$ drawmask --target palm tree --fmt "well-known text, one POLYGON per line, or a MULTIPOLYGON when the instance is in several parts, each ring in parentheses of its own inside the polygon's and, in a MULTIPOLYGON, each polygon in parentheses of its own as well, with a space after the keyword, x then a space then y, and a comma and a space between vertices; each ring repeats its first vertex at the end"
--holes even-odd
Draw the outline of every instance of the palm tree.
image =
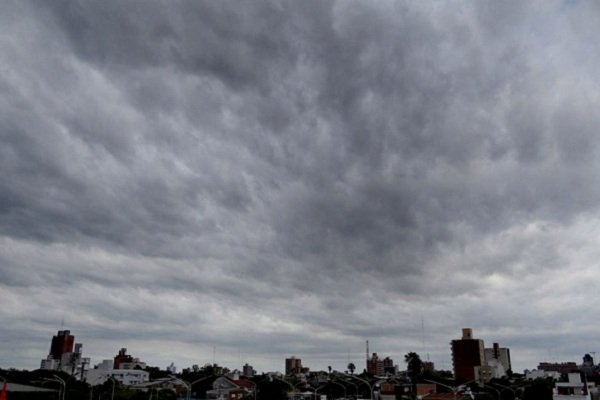
POLYGON ((353 363, 349 363, 347 367, 347 369, 351 372, 349 373, 353 374, 355 369, 356 369, 355 365, 353 363))

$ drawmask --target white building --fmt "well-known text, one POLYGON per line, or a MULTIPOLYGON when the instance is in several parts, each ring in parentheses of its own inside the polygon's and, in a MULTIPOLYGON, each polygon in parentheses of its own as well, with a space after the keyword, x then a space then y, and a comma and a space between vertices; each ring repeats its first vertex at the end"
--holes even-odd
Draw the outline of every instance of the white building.
POLYGON ((491 379, 497 379, 506 376, 506 371, 504 368, 503 364, 497 359, 491 359, 486 361, 489 368, 491 372, 491 379))
POLYGON ((85 377, 85 381, 89 384, 93 386, 101 384, 112 378, 125 386, 138 385, 149 381, 149 372, 137 369, 113 369, 113 360, 105 360, 93 369, 86 371, 85 377))
POLYGON ((177 369, 173 362, 172 361, 170 365, 166 367, 166 369, 169 373, 173 375, 176 374, 177 370, 177 369))
POLYGON ((584 375, 580 373, 569 373, 568 376, 569 382, 557 382, 554 389, 553 400, 592 400, 592 393, 597 392, 597 389, 594 383, 588 383, 586 380, 584 375))
POLYGON ((525 372, 525 378, 528 380, 534 380, 540 378, 551 378, 555 380, 556 380, 560 379, 561 375, 559 372, 555 371, 551 371, 537 370, 538 369, 530 371, 528 370, 523 371, 525 372))
POLYGON ((510 349, 502 347, 500 347, 498 343, 493 343, 493 348, 484 348, 484 358, 486 362, 489 366, 491 360, 495 364, 501 364, 502 369, 506 372, 512 369, 511 362, 510 353, 510 349))

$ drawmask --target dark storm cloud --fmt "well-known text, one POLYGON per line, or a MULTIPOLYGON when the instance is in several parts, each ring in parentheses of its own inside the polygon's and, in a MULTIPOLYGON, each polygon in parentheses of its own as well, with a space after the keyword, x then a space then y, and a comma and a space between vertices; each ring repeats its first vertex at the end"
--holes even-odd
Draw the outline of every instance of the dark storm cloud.
POLYGON ((419 344, 419 319, 427 315, 443 344, 465 324, 497 328, 497 320, 513 328, 526 321, 551 322, 550 292, 566 297, 575 280, 558 291, 554 279, 540 286, 537 276, 590 266, 600 194, 598 190, 597 92, 591 52, 577 40, 597 32, 591 15, 576 4, 477 3, 333 2, 68 2, 7 2, 2 7, 0 102, 0 270, 5 302, 19 303, 28 290, 39 290, 26 312, 36 316, 49 295, 56 305, 36 327, 36 337, 45 341, 44 325, 61 319, 73 295, 83 299, 73 311, 89 316, 76 329, 103 340, 120 335, 141 342, 168 337, 167 325, 177 326, 177 340, 235 348, 237 343, 268 350, 264 337, 276 347, 264 359, 293 350, 329 354, 339 337, 355 348, 370 336, 400 353, 419 344), (520 310, 513 320, 510 302, 528 303, 525 293, 534 294, 531 309, 520 310), (114 318, 124 321, 114 329, 103 329, 114 318), (485 318, 487 307, 499 315, 494 321, 485 318), (165 322, 152 331, 145 329, 153 320, 165 322))

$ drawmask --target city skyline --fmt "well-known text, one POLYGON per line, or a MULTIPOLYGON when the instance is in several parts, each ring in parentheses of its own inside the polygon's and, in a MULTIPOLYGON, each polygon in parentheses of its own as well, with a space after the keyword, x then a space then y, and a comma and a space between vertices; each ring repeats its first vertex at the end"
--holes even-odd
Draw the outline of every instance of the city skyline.
MULTIPOLYGON (((52 338, 49 352, 47 357, 41 360, 41 369, 56 369, 67 368, 67 370, 81 371, 82 368, 93 368, 108 361, 117 363, 117 358, 122 362, 133 362, 154 367, 162 368, 162 366, 153 364, 127 353, 127 347, 121 347, 115 357, 100 356, 90 357, 82 351, 83 343, 75 343, 73 332, 61 329, 52 338), (77 355, 76 359, 76 368, 69 364, 69 360, 73 360, 72 352, 77 355), (82 360, 86 367, 80 365, 82 360)), ((369 346, 369 341, 366 341, 362 361, 366 364, 361 368, 361 359, 352 359, 349 350, 341 366, 336 364, 340 362, 340 353, 331 357, 333 353, 327 353, 330 357, 324 360, 322 353, 315 358, 320 361, 322 366, 315 368, 302 362, 303 356, 286 355, 284 361, 286 366, 282 369, 276 368, 261 369, 260 373, 275 372, 282 372, 286 374, 299 373, 305 368, 312 371, 325 371, 331 369, 335 371, 347 371, 349 364, 354 364, 357 373, 377 367, 368 365, 372 359, 380 360, 382 369, 386 367, 385 361, 389 361, 388 367, 394 366, 400 371, 404 370, 406 362, 405 356, 413 351, 395 355, 391 357, 383 350, 372 352, 369 346)), ((463 339, 473 339, 473 348, 481 346, 481 358, 485 346, 485 360, 495 357, 506 357, 503 361, 507 367, 499 371, 510 370, 519 374, 526 370, 536 370, 538 365, 519 370, 514 370, 508 367, 511 363, 510 349, 503 346, 496 342, 485 344, 484 339, 473 337, 472 328, 462 328, 462 337, 453 339, 450 343, 450 366, 446 364, 445 360, 438 365, 430 358, 430 354, 414 352, 420 356, 423 362, 430 362, 433 368, 440 371, 457 371, 454 362, 454 343, 463 339)), ((179 366, 179 368, 190 368, 194 365, 200 366, 215 365, 240 371, 253 360, 243 359, 244 354, 240 349, 237 355, 239 359, 225 363, 219 362, 217 358, 217 351, 216 346, 213 350, 213 359, 205 362, 197 362, 189 365, 179 366), (238 363, 245 364, 240 367, 238 363)), ((580 365, 574 360, 555 360, 543 359, 538 364, 566 363, 580 365)), ((172 361, 166 368, 177 367, 172 361)), ((0 366, 0 368, 14 368, 15 366, 0 366)), ((153 355, 150 351, 149 358, 154 359, 153 355)), ((582 359, 591 355, 587 352, 582 359)), ((263 355, 258 355, 257 359, 261 360, 263 355)), ((469 376, 462 380, 472 380, 469 376)), ((261 365, 274 365, 261 362, 261 365)), ((592 359, 596 352, 592 352, 592 359)), ((21 368, 26 369, 38 369, 36 368, 21 368)))
POLYGON ((580 361, 583 354, 596 352, 598 323, 586 313, 596 299, 600 228, 600 88, 597 82, 598 5, 579 1, 376 1, 51 1, 8 0, 0 4, 0 333, 0 362, 6 367, 34 369, 47 352, 47 336, 67 326, 83 344, 87 358, 110 356, 122 346, 151 365, 182 367, 214 361, 224 365, 251 363, 258 371, 281 370, 284 358, 295 355, 315 369, 362 363, 367 339, 373 351, 401 362, 403 355, 413 350, 443 369, 451 369, 450 341, 460 337, 461 327, 472 327, 478 338, 510 348, 513 368, 519 371, 543 361, 580 361))

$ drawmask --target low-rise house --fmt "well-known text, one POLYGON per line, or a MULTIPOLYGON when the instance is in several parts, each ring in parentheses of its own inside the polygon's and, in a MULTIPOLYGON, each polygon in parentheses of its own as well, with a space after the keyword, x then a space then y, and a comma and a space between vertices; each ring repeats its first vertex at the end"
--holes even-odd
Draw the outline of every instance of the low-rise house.
POLYGON ((236 376, 232 378, 222 376, 213 381, 213 389, 206 392, 207 399, 228 400, 237 400, 242 399, 245 395, 254 393, 255 389, 255 384, 251 381, 236 376))

